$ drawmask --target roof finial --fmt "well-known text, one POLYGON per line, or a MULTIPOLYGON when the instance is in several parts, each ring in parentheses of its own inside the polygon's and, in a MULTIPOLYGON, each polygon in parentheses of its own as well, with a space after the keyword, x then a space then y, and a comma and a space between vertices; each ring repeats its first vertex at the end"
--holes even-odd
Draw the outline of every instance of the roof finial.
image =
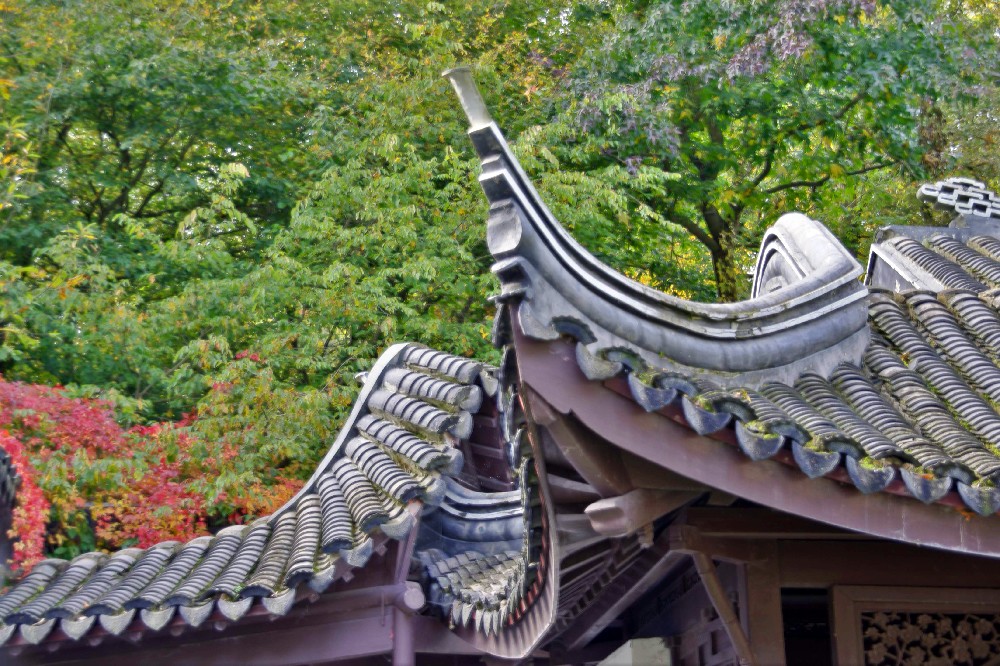
POLYGON ((471 131, 492 124, 492 118, 479 91, 469 68, 465 66, 460 66, 446 71, 442 74, 449 79, 457 94, 461 104, 469 120, 471 131))

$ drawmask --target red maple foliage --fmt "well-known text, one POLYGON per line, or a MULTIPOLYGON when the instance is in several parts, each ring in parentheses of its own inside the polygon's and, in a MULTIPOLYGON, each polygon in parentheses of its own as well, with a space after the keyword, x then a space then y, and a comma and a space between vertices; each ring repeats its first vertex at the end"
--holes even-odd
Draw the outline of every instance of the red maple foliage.
POLYGON ((154 454, 158 454, 143 472, 142 476, 114 495, 98 510, 92 510, 98 538, 106 543, 119 545, 133 539, 139 547, 145 548, 165 540, 187 540, 206 533, 207 508, 205 498, 188 483, 191 472, 202 474, 207 472, 191 456, 191 437, 180 430, 180 424, 157 424, 150 426, 137 426, 128 433, 136 442, 154 454))
POLYGON ((34 471, 31 466, 23 443, 5 430, 0 430, 0 447, 10 455, 14 468, 20 476, 21 482, 17 492, 16 503, 13 513, 10 531, 11 535, 21 535, 14 544, 11 566, 16 571, 21 571, 42 559, 44 555, 45 535, 50 506, 34 479, 34 471))
POLYGON ((68 557, 89 548, 110 549, 132 544, 145 547, 167 539, 185 540, 206 532, 208 508, 204 497, 191 486, 192 476, 201 477, 207 472, 190 454, 191 438, 182 431, 193 417, 189 415, 177 423, 135 427, 126 431, 116 422, 110 405, 102 401, 70 397, 60 388, 0 380, 0 445, 12 455, 22 483, 17 495, 11 535, 15 540, 12 569, 27 570, 47 552, 68 557))
POLYGON ((85 452, 89 455, 103 455, 121 453, 121 428, 114 420, 110 405, 99 401, 67 398, 62 387, 51 387, 0 380, 0 424, 24 437, 29 446, 37 449, 43 461, 66 447, 85 452))
POLYGON ((245 358, 251 361, 261 364, 265 364, 267 362, 261 358, 257 353, 253 353, 248 350, 243 350, 238 352, 234 356, 235 360, 240 360, 245 358))
MULTIPOLYGON (((132 545, 147 547, 165 540, 186 540, 208 533, 210 527, 271 513, 299 490, 303 470, 291 465, 260 480, 239 484, 241 492, 215 493, 210 481, 227 470, 233 475, 240 460, 240 446, 224 436, 219 441, 203 442, 190 427, 198 418, 195 413, 185 414, 179 421, 124 428, 116 422, 112 406, 104 401, 70 396, 63 388, 6 381, 0 376, 0 447, 10 453, 23 482, 17 494, 11 537, 15 539, 11 566, 15 573, 25 571, 44 556, 71 557, 88 550, 110 550, 132 545)), ((264 362, 249 352, 243 357, 258 364, 264 362)))

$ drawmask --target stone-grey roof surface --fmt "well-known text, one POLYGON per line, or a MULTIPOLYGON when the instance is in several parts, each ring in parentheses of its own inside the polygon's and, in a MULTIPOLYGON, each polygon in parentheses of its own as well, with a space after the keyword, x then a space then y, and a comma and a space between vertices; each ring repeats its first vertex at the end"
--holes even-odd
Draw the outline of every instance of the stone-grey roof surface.
POLYGON ((487 112, 466 72, 450 75, 471 120, 469 133, 483 162, 482 186, 490 202, 489 239, 502 289, 498 301, 503 309, 515 309, 522 335, 537 340, 574 339, 580 371, 590 380, 605 381, 624 374, 634 399, 647 410, 676 409, 700 435, 728 430, 745 454, 757 461, 790 449, 793 462, 811 477, 833 474, 866 492, 905 490, 924 502, 948 499, 986 516, 1000 510, 1000 417, 997 412, 1000 381, 997 299, 1000 282, 1000 241, 993 218, 997 197, 976 180, 954 179, 923 188, 920 197, 959 214, 953 226, 938 233, 895 228, 872 249, 882 260, 872 288, 857 285, 852 262, 816 222, 802 216, 784 216, 766 238, 757 267, 753 299, 712 311, 665 299, 656 300, 640 285, 629 285, 571 239, 546 208, 487 112), (670 317, 684 309, 695 324, 677 329, 670 317), (650 334, 654 326, 670 333, 669 339, 650 334), (726 327, 737 333, 733 340, 721 335, 726 327), (838 257, 826 265, 816 256, 838 257), (891 280, 892 290, 876 288, 891 280))
POLYGON ((472 431, 473 416, 487 391, 496 390, 492 370, 475 361, 412 345, 397 345, 387 350, 368 374, 353 412, 311 480, 295 497, 275 513, 246 526, 233 526, 186 543, 164 542, 147 549, 127 548, 112 554, 88 553, 69 562, 55 559, 44 560, 0 599, 0 642, 8 642, 18 631, 28 643, 39 643, 58 625, 67 636, 78 640, 98 625, 118 635, 137 619, 154 631, 163 628, 178 613, 188 625, 198 626, 217 608, 231 622, 245 615, 258 600, 272 616, 285 614, 294 602, 296 586, 306 583, 318 593, 366 562, 385 538, 401 539, 411 531, 418 506, 439 504, 446 494, 445 476, 457 473, 464 459, 456 445, 472 431))
POLYGON ((801 215, 784 215, 765 236, 756 269, 753 298, 738 304, 703 306, 655 295, 604 265, 571 238, 544 204, 490 116, 467 69, 447 71, 470 121, 469 134, 484 166, 479 180, 491 205, 487 236, 500 283, 498 320, 517 321, 522 336, 540 341, 575 340, 577 363, 586 379, 605 382, 624 375, 631 395, 644 409, 678 412, 696 432, 733 440, 753 461, 777 457, 795 464, 811 478, 831 474, 867 493, 902 489, 925 502, 944 500, 988 516, 1000 511, 1000 312, 1000 197, 973 179, 954 178, 920 188, 920 199, 957 214, 950 228, 938 230, 899 227, 887 228, 873 247, 865 289, 857 281, 856 263, 822 225, 801 215))
MULTIPOLYGON (((954 490, 961 502, 977 513, 990 516, 1000 508, 1000 326, 1000 239, 990 235, 958 233, 942 228, 938 233, 922 234, 923 242, 899 234, 882 242, 921 284, 940 283, 940 290, 910 289, 899 292, 871 287, 867 298, 869 342, 859 363, 845 361, 829 373, 803 372, 792 381, 766 382, 754 387, 725 387, 709 373, 684 374, 637 362, 622 349, 592 353, 584 343, 596 337, 584 328, 580 329, 577 358, 583 373, 593 379, 605 380, 624 373, 633 398, 647 410, 677 409, 696 432, 709 435, 728 429, 745 454, 755 460, 771 458, 790 449, 793 461, 810 477, 837 473, 866 493, 889 489, 899 491, 898 478, 909 494, 925 502, 941 500, 954 490)), ((533 320, 521 325, 524 335, 541 340, 567 333, 533 320)))
POLYGON ((537 566, 537 543, 532 543, 532 531, 525 529, 536 509, 538 498, 532 475, 528 472, 529 462, 524 460, 519 471, 520 488, 504 493, 471 491, 449 479, 447 493, 440 506, 425 517, 417 547, 423 571, 423 582, 428 603, 453 626, 470 626, 489 635, 495 633, 513 619, 535 578, 537 566))
MULTIPOLYGON (((826 373, 846 358, 859 359, 866 345, 865 289, 857 280, 864 270, 825 227, 796 212, 784 216, 766 235, 758 272, 766 278, 757 286, 755 298, 737 303, 699 303, 669 295, 632 280, 603 263, 571 237, 546 206, 488 113, 468 70, 460 68, 447 72, 470 119, 469 135, 483 165, 479 181, 491 205, 487 227, 487 244, 496 261, 492 269, 502 283, 498 301, 519 301, 523 306, 519 311, 522 326, 557 338, 564 333, 585 342, 585 352, 618 350, 642 363, 686 374, 711 374, 726 386, 756 385, 775 376, 793 378, 808 368, 826 373)), ((584 363, 592 376, 613 372, 614 366, 591 360, 584 363)))

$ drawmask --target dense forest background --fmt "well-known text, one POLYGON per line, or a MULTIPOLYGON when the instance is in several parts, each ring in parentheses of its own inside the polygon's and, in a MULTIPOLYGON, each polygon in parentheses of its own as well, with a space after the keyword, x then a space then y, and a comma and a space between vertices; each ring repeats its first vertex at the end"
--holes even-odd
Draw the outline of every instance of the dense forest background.
POLYGON ((993 0, 554 1, 370 2, 267 0, 0 0, 0 441, 24 476, 15 517, 15 570, 41 557, 187 537, 271 511, 293 495, 332 441, 357 389, 353 377, 393 341, 414 340, 452 352, 493 359, 488 339, 492 285, 484 231, 486 211, 460 107, 439 73, 461 62, 470 65, 496 118, 557 217, 597 256, 645 284, 685 297, 706 300, 742 298, 760 234, 782 213, 797 209, 825 222, 862 259, 875 229, 889 223, 940 223, 913 196, 919 182, 963 174, 1000 185, 997 118, 1000 6, 993 0))

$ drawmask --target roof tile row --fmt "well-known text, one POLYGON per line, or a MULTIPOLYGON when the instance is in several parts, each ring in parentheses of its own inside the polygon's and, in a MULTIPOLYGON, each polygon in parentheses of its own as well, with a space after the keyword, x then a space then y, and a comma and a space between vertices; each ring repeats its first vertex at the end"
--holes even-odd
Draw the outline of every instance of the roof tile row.
MULTIPOLYGON (((624 364, 621 349, 604 350, 584 343, 598 337, 586 330, 578 341, 577 359, 587 377, 600 380, 626 371, 632 397, 649 412, 676 404, 693 430, 707 435, 732 426, 738 446, 753 460, 771 458, 788 445, 801 471, 812 477, 828 474, 843 463, 848 476, 863 493, 884 490, 898 475, 911 494, 925 502, 937 501, 953 489, 972 510, 987 516, 1000 509, 1000 343, 1000 318, 996 286, 1000 284, 1000 240, 988 235, 973 236, 965 242, 943 232, 926 238, 923 243, 902 235, 887 240, 914 272, 931 275, 946 288, 938 293, 914 290, 900 294, 872 289, 869 298, 869 323, 871 339, 860 366, 844 362, 827 378, 808 372, 789 383, 769 382, 756 389, 721 389, 709 375, 694 377, 648 367, 631 359, 624 364), (615 364, 607 373, 593 373, 594 366, 615 364)), ((560 332, 537 318, 521 329, 529 338, 554 339, 560 332)))
POLYGON ((298 495, 274 514, 246 526, 227 527, 214 536, 199 537, 187 543, 164 542, 147 549, 126 548, 111 555, 90 552, 71 561, 45 560, 0 599, 0 642, 8 641, 19 628, 24 640, 36 644, 52 631, 57 621, 70 638, 80 638, 98 622, 109 632, 120 633, 132 622, 137 611, 148 628, 160 629, 178 612, 187 624, 197 626, 216 608, 232 621, 246 613, 257 597, 272 614, 286 613, 294 598, 294 588, 304 582, 320 592, 353 567, 363 566, 375 549, 375 540, 405 537, 415 521, 408 505, 416 500, 435 504, 443 498, 445 485, 441 476, 461 469, 462 455, 453 445, 471 429, 471 409, 479 409, 483 388, 494 389, 497 383, 482 364, 416 346, 398 345, 385 353, 369 375, 351 417, 318 470, 298 495))
POLYGON ((513 613, 522 599, 526 571, 523 553, 518 551, 507 551, 496 554, 484 554, 473 550, 448 558, 438 551, 426 551, 421 554, 425 562, 430 602, 444 610, 453 625, 472 626, 488 635, 495 634, 513 613))

